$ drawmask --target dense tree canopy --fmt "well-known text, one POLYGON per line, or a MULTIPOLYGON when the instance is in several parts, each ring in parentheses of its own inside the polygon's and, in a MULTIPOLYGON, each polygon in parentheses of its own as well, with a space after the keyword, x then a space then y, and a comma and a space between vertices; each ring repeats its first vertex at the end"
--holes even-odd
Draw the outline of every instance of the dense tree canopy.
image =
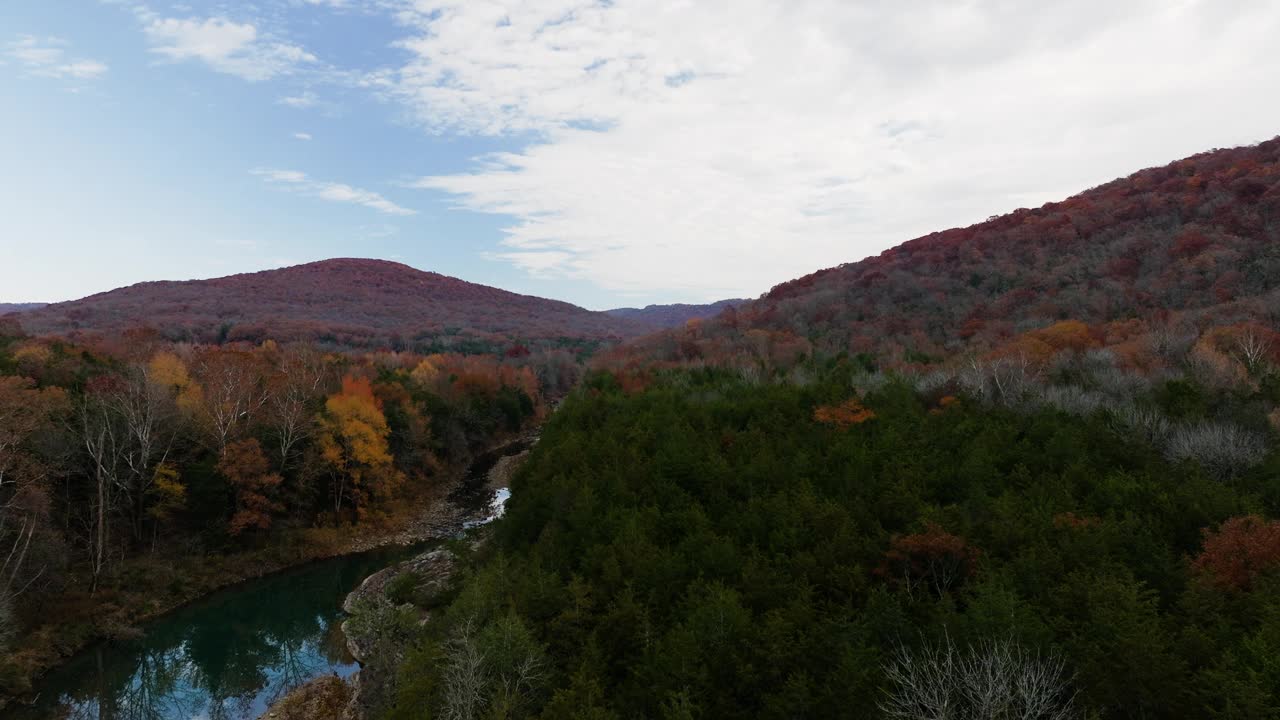
MULTIPOLYGON (((530 462, 516 479, 507 515, 450 604, 422 631, 400 676, 399 702, 386 711, 393 717, 429 717, 686 718, 902 717, 893 708, 922 707, 912 688, 955 693, 964 673, 999 667, 1019 691, 982 685, 1008 706, 1044 700, 1042 718, 1093 714, 1104 718, 1275 717, 1280 704, 1273 659, 1280 650, 1280 570, 1270 518, 1280 512, 1277 456, 1222 480, 1196 460, 1174 460, 1103 407, 1081 415, 1043 404, 1003 405, 964 390, 900 376, 859 392, 861 368, 841 362, 809 369, 805 379, 758 380, 745 373, 705 370, 657 374, 644 390, 627 389, 611 375, 596 375, 552 417, 530 462), (513 699, 507 677, 523 663, 537 669, 513 699), (1240 545, 1254 548, 1244 561, 1231 560, 1240 545), (928 677, 950 678, 937 687, 920 686, 928 677)), ((1215 396, 1251 414, 1248 397, 1215 396)))

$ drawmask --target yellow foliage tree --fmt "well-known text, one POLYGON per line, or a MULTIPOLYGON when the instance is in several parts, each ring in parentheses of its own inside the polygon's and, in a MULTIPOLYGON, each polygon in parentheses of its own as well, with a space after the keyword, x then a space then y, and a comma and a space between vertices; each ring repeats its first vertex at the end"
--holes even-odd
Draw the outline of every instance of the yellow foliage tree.
POLYGON ((167 524, 186 506, 187 488, 181 481, 179 471, 172 463, 165 462, 156 466, 153 481, 146 491, 152 503, 146 512, 156 521, 155 531, 158 538, 160 526, 167 524))
POLYGON ((440 374, 439 367, 429 358, 421 361, 410 374, 411 378, 421 387, 428 388, 432 386, 440 374))
POLYGON ((13 359, 21 370, 25 373, 34 374, 49 363, 52 358, 52 351, 43 342, 34 341, 20 344, 13 352, 13 359))
POLYGON ((159 385, 181 390, 187 387, 190 383, 190 378, 186 364, 176 355, 170 352, 159 352, 150 359, 149 368, 151 380, 159 385))
POLYGON ((335 511, 341 513, 344 501, 349 498, 359 517, 365 517, 373 500, 383 499, 395 490, 402 481, 401 473, 395 468, 388 444, 389 428, 384 414, 368 380, 349 376, 343 379, 341 392, 327 398, 324 416, 321 421, 320 448, 323 459, 334 472, 337 479, 335 490, 335 511))
POLYGON ((1091 333, 1089 326, 1079 320, 1066 320, 1029 333, 1052 348, 1055 353, 1064 350, 1073 350, 1079 352, 1097 346, 1097 342, 1091 333))

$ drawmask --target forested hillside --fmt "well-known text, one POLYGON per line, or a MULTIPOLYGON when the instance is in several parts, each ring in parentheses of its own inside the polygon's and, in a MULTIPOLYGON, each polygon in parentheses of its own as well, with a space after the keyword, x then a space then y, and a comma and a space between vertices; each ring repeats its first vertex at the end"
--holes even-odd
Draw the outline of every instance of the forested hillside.
POLYGON ((169 340, 205 343, 234 341, 312 341, 331 347, 407 350, 420 352, 515 353, 562 347, 589 351, 603 341, 613 341, 647 331, 652 327, 553 300, 521 295, 381 260, 335 259, 280 269, 207 280, 147 282, 69 302, 54 304, 22 315, 22 326, 32 335, 109 336, 141 327, 152 328, 169 340))
POLYGON ((1085 343, 1111 347, 1140 364, 1150 358, 1142 352, 1154 337, 1196 335, 1210 328, 1253 324, 1274 325, 1280 314, 1280 141, 1280 137, 1254 146, 1212 151, 1137 173, 1040 208, 1022 209, 969 227, 943 231, 912 240, 872 258, 821 271, 775 287, 764 298, 726 312, 718 318, 648 338, 620 352, 616 365, 701 362, 785 366, 813 351, 826 356, 866 353, 894 365, 923 364, 970 354, 1045 355, 1049 350, 1026 333, 1069 319, 1086 324, 1085 343))
MULTIPOLYGON (((424 629, 412 613, 398 616, 409 653, 385 717, 696 718, 1271 718, 1280 712, 1280 522, 1280 457, 1269 451, 1227 474, 1197 459, 1172 458, 1105 407, 1081 415, 1036 401, 1002 402, 966 380, 877 375, 844 361, 814 366, 784 380, 712 369, 661 372, 646 389, 624 388, 608 373, 588 381, 552 418, 529 464, 516 479, 507 516, 454 595, 419 600, 434 608, 424 629)), ((1145 408, 1198 423, 1211 405, 1263 433, 1276 398, 1276 374, 1268 369, 1260 391, 1156 388, 1133 397, 1145 408)))

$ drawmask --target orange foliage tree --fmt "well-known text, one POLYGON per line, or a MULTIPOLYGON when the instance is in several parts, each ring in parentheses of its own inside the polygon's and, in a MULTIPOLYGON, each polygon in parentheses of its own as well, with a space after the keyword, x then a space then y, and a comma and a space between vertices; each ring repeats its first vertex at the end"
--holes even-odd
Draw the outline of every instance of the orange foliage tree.
POLYGON ((822 406, 815 409, 813 416, 815 421, 836 426, 843 429, 866 422, 876 417, 874 411, 864 407, 857 398, 851 398, 839 404, 822 406))
POLYGON ((922 588, 930 588, 940 596, 973 574, 978 556, 978 550, 970 546, 964 538, 947 532, 935 523, 928 522, 924 532, 895 537, 875 573, 888 580, 898 583, 911 595, 922 588))
POLYGON ((272 514, 283 509, 281 505, 272 499, 272 494, 282 481, 281 475, 270 472, 270 466, 258 441, 251 438, 233 442, 227 445, 216 468, 228 481, 234 491, 236 500, 236 510, 230 521, 229 528, 230 535, 238 535, 248 529, 266 530, 271 526, 272 514))

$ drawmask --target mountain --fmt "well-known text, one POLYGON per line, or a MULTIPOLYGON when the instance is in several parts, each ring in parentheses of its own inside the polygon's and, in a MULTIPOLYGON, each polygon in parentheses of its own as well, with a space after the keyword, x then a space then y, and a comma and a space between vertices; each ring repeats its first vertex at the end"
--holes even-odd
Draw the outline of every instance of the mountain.
POLYGON ((44 307, 47 303, 0 303, 0 316, 5 314, 26 312, 44 307))
POLYGON ((1167 329, 1183 334, 1225 324, 1280 320, 1280 137, 1254 146, 1215 150, 1140 172, 1036 209, 1021 209, 968 227, 942 231, 906 242, 875 257, 817 272, 777 286, 760 299, 729 310, 698 327, 666 331, 633 344, 612 358, 621 363, 755 358, 781 365, 812 352, 822 355, 867 353, 884 362, 911 364, 1036 342, 1044 344, 1044 329, 1070 319, 1085 324, 1086 344, 1131 350, 1167 329))
POLYGON ((744 299, 727 299, 708 304, 683 304, 649 305, 643 308, 620 308, 604 311, 612 316, 638 321, 656 329, 678 327, 693 319, 704 319, 716 316, 726 308, 739 306, 749 301, 744 299))
POLYGON ((168 339, 200 342, 282 340, 312 340, 336 346, 413 348, 424 352, 447 350, 482 352, 500 350, 517 343, 582 345, 634 336, 648 329, 645 325, 562 302, 509 292, 387 261, 359 259, 334 259, 278 269, 205 280, 146 282, 69 302, 57 303, 22 314, 20 322, 33 335, 103 335, 141 327, 152 328, 168 339))

